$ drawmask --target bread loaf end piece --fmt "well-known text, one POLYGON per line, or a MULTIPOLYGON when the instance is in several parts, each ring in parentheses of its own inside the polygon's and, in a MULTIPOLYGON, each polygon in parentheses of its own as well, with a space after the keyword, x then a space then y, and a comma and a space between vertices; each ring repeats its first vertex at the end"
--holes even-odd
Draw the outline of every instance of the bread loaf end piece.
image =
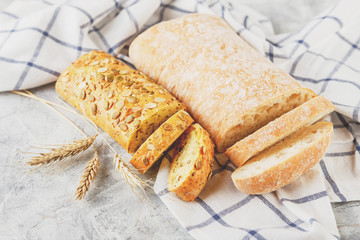
POLYGON ((191 201, 195 200, 210 178, 212 173, 212 168, 214 161, 214 146, 208 133, 198 124, 192 124, 175 143, 174 157, 172 162, 168 179, 168 189, 186 201, 191 201))
POLYGON ((180 110, 166 121, 145 141, 136 152, 130 161, 131 164, 139 171, 143 174, 153 165, 172 144, 193 122, 193 120, 189 114, 185 110, 180 110))
POLYGON ((261 128, 240 141, 228 149, 225 153, 230 160, 237 166, 239 167, 245 163, 249 159, 263 150, 267 148, 301 128, 317 121, 335 110, 335 106, 322 96, 318 96, 304 103, 298 107, 290 111, 261 128))
POLYGON ((67 101, 73 105, 93 121, 106 132, 130 153, 134 153, 139 146, 166 120, 178 111, 186 107, 181 103, 166 90, 154 82, 142 73, 131 68, 107 53, 96 51, 92 51, 83 55, 68 67, 60 76, 56 84, 56 91, 67 101))
POLYGON ((331 140, 333 133, 333 127, 331 122, 320 122, 303 128, 257 155, 242 166, 235 170, 232 174, 232 179, 236 187, 241 191, 248 194, 265 194, 276 190, 294 181, 317 163, 319 162, 331 140))

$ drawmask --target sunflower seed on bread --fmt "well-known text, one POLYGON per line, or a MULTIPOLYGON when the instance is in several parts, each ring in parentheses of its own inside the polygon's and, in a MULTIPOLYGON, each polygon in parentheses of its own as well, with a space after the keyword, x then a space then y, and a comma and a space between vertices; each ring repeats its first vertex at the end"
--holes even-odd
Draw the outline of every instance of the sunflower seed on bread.
POLYGON ((184 110, 180 110, 166 121, 145 141, 136 152, 130 161, 133 166, 143 174, 153 165, 172 144, 191 124, 194 120, 184 110), (169 126, 174 130, 168 132, 169 126), (174 128, 180 124, 181 128, 174 128))
POLYGON ((99 51, 93 51, 83 55, 68 67, 60 77, 56 84, 56 90, 64 99, 73 105, 85 114, 100 127, 105 131, 130 153, 134 153, 141 144, 165 121, 172 115, 185 107, 169 93, 165 92, 162 87, 150 80, 140 72, 132 69, 109 54, 99 51), (140 92, 130 88, 126 83, 130 83, 145 86, 146 88, 154 94, 144 94, 140 96, 140 92), (132 110, 135 106, 139 109, 146 109, 146 111, 141 111, 136 113, 132 110), (61 81, 65 76, 69 80, 61 81), (154 104, 154 98, 160 100, 154 104))

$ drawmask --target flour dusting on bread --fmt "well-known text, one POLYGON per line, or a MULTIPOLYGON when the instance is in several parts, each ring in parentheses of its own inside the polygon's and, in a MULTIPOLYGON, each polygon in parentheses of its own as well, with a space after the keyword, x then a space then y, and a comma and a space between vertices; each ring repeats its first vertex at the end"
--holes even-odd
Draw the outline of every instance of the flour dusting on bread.
POLYGON ((300 84, 290 76, 261 55, 235 33, 222 19, 215 16, 203 14, 191 14, 184 17, 155 25, 137 37, 130 46, 129 54, 136 67, 143 71, 168 90, 187 106, 189 111, 196 121, 208 131, 216 146, 218 151, 223 152, 237 141, 290 110, 315 96, 314 92, 299 90, 300 84), (273 107, 273 111, 259 111, 264 107, 273 107), (254 120, 258 115, 260 119, 254 120), (291 95, 294 99, 290 99, 291 95))

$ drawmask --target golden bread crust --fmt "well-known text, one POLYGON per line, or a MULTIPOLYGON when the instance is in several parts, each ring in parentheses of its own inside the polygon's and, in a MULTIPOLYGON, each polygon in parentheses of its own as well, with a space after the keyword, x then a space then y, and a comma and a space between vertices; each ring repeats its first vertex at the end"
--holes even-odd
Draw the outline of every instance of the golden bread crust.
MULTIPOLYGON (((245 131, 246 136, 247 123, 256 124, 256 121, 245 118, 253 109, 258 109, 281 96, 301 88, 300 84, 288 74, 272 63, 236 34, 226 22, 220 18, 212 15, 202 14, 190 14, 183 17, 157 24, 138 36, 132 43, 129 50, 129 54, 136 67, 147 74, 173 94, 188 107, 190 113, 196 121, 208 131, 219 152, 223 152, 229 147, 241 139, 230 140, 229 136, 239 136, 232 131, 245 131), (241 128, 234 128, 245 123, 241 128)), ((281 114, 292 109, 286 109, 278 113, 281 114)), ((276 118, 275 117, 263 123, 265 124, 276 118)), ((266 116, 266 111, 258 113, 266 116)), ((279 103, 286 107, 287 103, 279 103)))
POLYGON ((134 153, 139 146, 145 141, 147 137, 167 119, 179 110, 186 108, 167 91, 140 72, 131 68, 107 53, 96 51, 92 51, 83 55, 73 63, 61 74, 56 83, 56 91, 67 101, 73 105, 93 121, 130 153, 134 153))

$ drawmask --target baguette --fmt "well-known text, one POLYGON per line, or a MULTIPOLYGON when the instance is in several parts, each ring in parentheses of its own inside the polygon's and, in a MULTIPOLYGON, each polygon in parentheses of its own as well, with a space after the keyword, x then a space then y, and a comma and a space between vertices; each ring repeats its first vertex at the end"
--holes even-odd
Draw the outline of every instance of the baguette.
POLYGON ((182 110, 180 110, 166 121, 145 141, 136 152, 130 161, 131 164, 139 171, 143 174, 153 165, 172 144, 191 124, 193 121, 189 114, 182 110))
POLYGON ((214 146, 208 133, 198 124, 192 124, 180 137, 175 144, 173 160, 171 164, 168 180, 168 189, 186 201, 194 201, 212 175, 212 168, 214 161, 214 146))
POLYGON ((137 68, 147 74, 177 97, 180 101, 184 103, 195 120, 208 131, 219 152, 223 152, 237 142, 248 135, 287 112, 316 96, 311 90, 301 88, 300 84, 288 74, 276 66, 255 50, 234 32, 225 21, 213 15, 201 14, 190 14, 177 19, 160 23, 148 29, 137 37, 132 43, 129 50, 129 56, 137 68))
POLYGON ((140 72, 132 69, 112 56, 103 52, 97 51, 92 51, 82 56, 67 68, 60 76, 56 84, 56 90, 63 98, 81 111, 106 132, 130 153, 134 153, 139 146, 166 120, 178 111, 186 107, 176 99, 167 91, 140 72))
POLYGON ((314 98, 285 114, 238 142, 227 150, 225 154, 235 165, 239 167, 245 163, 249 159, 270 146, 293 133, 304 126, 309 125, 313 123, 327 115, 331 112, 335 110, 335 106, 323 97, 319 96, 314 98))
POLYGON ((238 168, 233 172, 231 177, 236 187, 241 191, 248 194, 265 194, 276 190, 292 182, 316 164, 322 157, 332 137, 333 131, 332 123, 328 122, 319 122, 313 125, 305 127, 284 139, 257 155, 242 166, 238 168))

